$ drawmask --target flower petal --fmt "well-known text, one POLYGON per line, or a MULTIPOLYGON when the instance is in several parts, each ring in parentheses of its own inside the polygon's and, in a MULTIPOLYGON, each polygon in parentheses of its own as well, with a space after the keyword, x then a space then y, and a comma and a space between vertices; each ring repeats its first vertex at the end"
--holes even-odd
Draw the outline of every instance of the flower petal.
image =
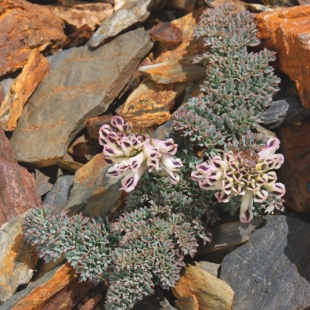
POLYGON ((253 218, 252 208, 253 202, 253 193, 250 191, 246 191, 246 193, 242 198, 241 202, 240 213, 239 217, 241 222, 244 223, 250 223, 253 218))

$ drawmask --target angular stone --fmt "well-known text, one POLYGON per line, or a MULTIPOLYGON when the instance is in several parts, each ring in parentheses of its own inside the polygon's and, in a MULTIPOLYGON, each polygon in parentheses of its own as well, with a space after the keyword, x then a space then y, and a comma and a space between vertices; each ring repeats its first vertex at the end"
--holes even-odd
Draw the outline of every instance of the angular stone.
MULTIPOLYGON (((76 48, 71 51, 66 51, 64 57, 60 56, 61 62, 53 65, 50 73, 39 86, 24 109, 12 138, 11 142, 18 161, 26 163, 34 167, 42 167, 54 164, 65 155, 68 145, 84 126, 84 122, 87 118, 96 116, 105 112, 113 100, 124 87, 142 59, 151 49, 152 44, 147 34, 143 29, 139 28, 119 36, 107 44, 91 52, 87 47, 76 48)), ((54 62, 58 63, 56 58, 54 62)))
POLYGON ((305 213, 310 211, 310 155, 309 157, 310 149, 310 119, 308 118, 301 126, 295 125, 291 125, 286 127, 280 128, 278 136, 281 142, 280 151, 284 156, 285 160, 284 163, 277 173, 281 181, 286 185, 285 204, 291 209, 297 212, 305 213))
POLYGON ((10 145, 3 131, 0 126, 0 186, 1 190, 0 201, 0 225, 11 220, 16 216, 32 208, 41 204, 41 200, 36 190, 35 182, 33 176, 23 167, 18 165, 12 154, 10 145))
POLYGON ((110 166, 106 165, 103 160, 102 154, 97 154, 96 156, 75 173, 74 184, 68 201, 62 209, 69 210, 71 214, 82 211, 84 215, 89 216, 99 215, 106 216, 111 210, 119 205, 123 194, 120 190, 121 185, 118 179, 109 178, 105 175, 110 166))
POLYGON ((182 32, 180 28, 173 24, 168 22, 159 22, 157 25, 152 28, 149 34, 151 38, 155 41, 165 43, 172 43, 176 44, 182 42, 182 32))
POLYGON ((72 309, 76 303, 80 301, 87 293, 92 286, 89 282, 79 282, 79 278, 75 273, 73 268, 68 263, 52 270, 43 276, 38 280, 30 284, 23 290, 15 294, 5 303, 0 308, 2 310, 29 310, 33 309, 56 310, 65 310, 72 309))
POLYGON ((0 269, 0 305, 12 296, 20 285, 24 285, 29 283, 32 277, 34 269, 38 259, 35 249, 24 241, 22 230, 22 222, 24 214, 15 217, 13 220, 2 225, 0 229, 0 262, 1 260, 0 269))
POLYGON ((23 108, 29 98, 40 83, 48 73, 50 68, 48 60, 43 56, 42 56, 38 50, 34 50, 30 52, 29 59, 27 63, 24 67, 20 75, 15 79, 11 85, 9 93, 6 96, 0 107, 0 125, 7 131, 11 131, 15 129, 23 108))
POLYGON ((234 297, 234 293, 230 286, 223 281, 203 270, 197 266, 187 266, 185 273, 180 279, 177 284, 172 290, 173 293, 176 298, 182 298, 194 295, 197 299, 199 307, 199 310, 227 310, 232 308, 233 301, 234 297))
POLYGON ((181 310, 199 310, 199 305, 196 297, 194 296, 196 295, 189 295, 191 296, 181 297, 175 301, 175 305, 181 310))
POLYGON ((53 14, 48 8, 22 0, 3 0, 0 5, 0 27, 1 31, 0 46, 0 76, 14 72, 27 63, 30 54, 33 49, 37 49, 40 51, 46 51, 52 54, 61 49, 66 39, 63 29, 64 25, 62 21, 53 14))
POLYGON ((74 176, 70 175, 63 175, 59 177, 58 178, 52 189, 44 198, 43 203, 49 205, 54 208, 61 208, 67 201, 69 197, 71 190, 73 186, 74 178, 74 176))
POLYGON ((115 13, 113 16, 106 18, 102 24, 97 30, 94 35, 89 42, 90 46, 93 48, 95 48, 102 44, 109 38, 113 37, 117 35, 121 32, 136 24, 145 21, 149 17, 151 12, 162 7, 167 0, 127 0, 115 13))
POLYGON ((218 277, 219 270, 220 264, 218 264, 206 261, 201 261, 198 263, 196 263, 196 267, 197 266, 213 275, 213 276, 218 277))
POLYGON ((161 63, 158 63, 141 67, 139 69, 140 72, 148 76, 153 81, 160 84, 169 84, 174 83, 189 82, 204 78, 205 78, 206 74, 206 69, 198 64, 194 64, 186 59, 184 59, 177 61, 169 61, 161 63))
MULTIPOLYGON (((172 109, 176 101, 183 98, 185 91, 189 84, 183 83, 179 83, 166 85, 162 84, 157 84, 150 80, 146 80, 141 83, 128 97, 126 101, 123 105, 118 112, 118 115, 126 117, 126 115, 132 111, 137 111, 137 107, 141 105, 145 107, 146 110, 155 109, 154 112, 148 111, 148 115, 146 119, 146 123, 152 119, 153 124, 159 125, 170 119, 171 115, 168 111, 172 109), (160 112, 162 119, 157 119, 159 118, 155 115, 160 112)), ((141 114, 139 122, 143 123, 144 116, 141 114)))
POLYGON ((224 4, 225 4, 229 3, 234 5, 235 7, 236 5, 236 12, 240 12, 245 11, 245 7, 246 3, 243 2, 238 0, 228 0, 230 1, 224 0, 205 0, 205 1, 208 6, 212 8, 216 8, 224 4))
POLYGON ((222 224, 215 228, 212 232, 212 239, 211 243, 199 248, 198 254, 200 255, 211 253, 219 251, 228 251, 230 252, 236 248, 236 247, 249 241, 250 235, 254 230, 264 222, 262 218, 254 218, 250 224, 244 224, 240 222, 233 222, 222 224))
MULTIPOLYGON (((83 167, 83 164, 75 161, 71 160, 71 157, 70 160, 62 159, 57 160, 56 163, 59 167, 64 169, 70 172, 74 173, 82 167, 83 167)), ((67 157, 67 154, 64 156, 67 157)))
POLYGON ((301 103, 299 97, 292 97, 281 100, 275 101, 274 100, 271 104, 269 108, 265 111, 264 116, 264 125, 271 129, 273 129, 296 122, 300 122, 310 115, 310 109, 306 109, 301 103))
POLYGON ((58 176, 61 172, 58 166, 49 166, 51 167, 47 167, 39 169, 35 169, 34 171, 35 181, 38 193, 41 196, 45 194, 51 190, 56 181, 58 176))
POLYGON ((297 5, 298 0, 262 0, 263 4, 271 6, 282 6, 280 7, 287 6, 293 6, 297 5))
POLYGON ((220 278, 227 282, 232 287, 235 292, 234 309, 239 310, 260 310, 264 309, 273 310, 307 309, 309 305, 310 295, 310 267, 309 263, 310 243, 310 224, 300 220, 292 214, 287 216, 277 215, 264 217, 266 221, 266 225, 261 229, 256 230, 251 236, 249 242, 226 256, 221 265, 221 274, 220 278))
POLYGON ((99 2, 97 3, 84 3, 74 4, 69 6, 57 5, 48 5, 47 7, 59 18, 63 20, 70 29, 75 31, 84 25, 88 25, 93 31, 99 26, 100 26, 105 19, 113 15, 113 8, 112 4, 99 2))
POLYGON ((194 11, 196 9, 197 3, 196 5, 197 0, 170 0, 168 4, 169 6, 169 7, 177 9, 183 10, 189 13, 194 11))
POLYGON ((261 41, 263 46, 269 49, 277 51, 277 56, 278 60, 277 67, 289 76, 291 80, 295 81, 296 85, 301 101, 306 108, 310 108, 310 95, 309 91, 310 77, 309 71, 310 69, 310 51, 308 42, 310 38, 309 34, 310 30, 310 6, 299 6, 268 12, 261 13, 256 16, 256 20, 258 27, 258 36, 261 41))
POLYGON ((92 29, 86 24, 85 24, 79 28, 74 32, 68 35, 66 40, 64 44, 64 48, 69 48, 81 46, 87 43, 90 38, 92 37, 93 33, 92 29))

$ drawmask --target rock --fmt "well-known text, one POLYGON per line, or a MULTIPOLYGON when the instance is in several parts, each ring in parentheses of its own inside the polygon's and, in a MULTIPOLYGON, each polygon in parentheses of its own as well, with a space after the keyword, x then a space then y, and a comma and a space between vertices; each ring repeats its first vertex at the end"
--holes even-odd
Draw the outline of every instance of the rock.
POLYGON ((189 13, 195 11, 193 10, 197 9, 197 0, 170 0, 168 3, 169 8, 171 8, 183 10, 189 13))
POLYGON ((97 30, 94 35, 89 42, 90 46, 93 48, 95 48, 102 44, 109 38, 113 37, 117 35, 121 32, 138 23, 145 21, 150 15, 152 11, 160 8, 168 0, 127 0, 115 13, 113 16, 106 18, 102 24, 97 30))
POLYGON ((245 3, 241 1, 237 0, 232 0, 226 1, 228 0, 205 0, 206 3, 209 7, 216 8, 224 4, 230 3, 236 6, 236 12, 240 12, 245 11, 245 3))
POLYGON ((0 229, 0 262, 1 260, 0 269, 0 305, 11 297, 16 291, 20 285, 24 285, 29 283, 32 277, 34 269, 38 259, 34 247, 28 244, 24 240, 22 230, 22 222, 24 214, 15 217, 13 220, 2 225, 0 229))
POLYGON ((41 55, 38 50, 32 50, 29 55, 29 59, 27 63, 24 67, 20 75, 15 79, 11 85, 9 93, 6 96, 0 107, 0 123, 4 130, 11 131, 15 129, 23 108, 29 98, 40 83, 49 72, 49 63, 45 57, 41 55))
POLYGON ((301 5, 305 5, 310 4, 310 1, 308 0, 297 0, 297 2, 301 5))
POLYGON ((59 310, 66 310, 70 309, 86 295, 88 291, 92 286, 89 282, 79 282, 79 278, 75 273, 73 268, 68 263, 52 270, 43 276, 38 280, 30 284, 23 290, 15 294, 5 303, 0 308, 2 310, 33 310, 37 309, 52 310, 56 309, 59 310))
POLYGON ((0 225, 11 220, 16 216, 32 208, 41 204, 41 200, 36 190, 35 182, 33 176, 25 168, 18 165, 13 156, 10 144, 0 126, 0 186, 1 190, 0 201, 0 225))
POLYGON ((189 295, 191 296, 182 297, 175 301, 175 305, 181 310, 199 310, 199 305, 197 299, 194 295, 189 295))
POLYGON ((235 292, 234 310, 259 310, 263 309, 276 310, 306 309, 309 305, 310 295, 310 267, 309 263, 310 243, 310 224, 302 221, 295 216, 291 214, 287 216, 282 215, 268 216, 264 217, 266 221, 266 225, 261 229, 256 230, 251 236, 249 242, 226 256, 221 265, 221 274, 220 278, 227 282, 235 292))
MULTIPOLYGON (((169 61, 161 63, 158 63, 141 67, 139 71, 148 76, 153 81, 156 83, 163 84, 179 83, 184 82, 189 82, 204 78, 206 77, 206 69, 198 64, 194 64, 186 59, 183 59, 178 61, 169 61)), ((189 58, 192 59, 192 57, 189 58)))
POLYGON ((113 15, 113 6, 108 3, 96 2, 98 3, 82 3, 70 5, 50 5, 46 6, 59 18, 62 19, 72 32, 77 30, 84 25, 88 25, 92 31, 95 31, 97 27, 101 25, 104 20, 109 17, 113 15))
POLYGON ((280 180, 286 185, 286 193, 284 197, 287 206, 291 209, 297 212, 305 213, 310 211, 310 159, 309 155, 310 151, 310 120, 309 118, 300 126, 296 125, 292 125, 285 127, 279 129, 278 136, 281 142, 280 151, 284 156, 285 160, 284 163, 277 173, 280 180))
POLYGON ((165 43, 170 43, 174 44, 181 43, 182 41, 182 32, 180 28, 173 24, 168 22, 159 22, 157 25, 152 28, 149 34, 153 41, 155 41, 165 43))
POLYGON ((293 6, 297 5, 297 0, 260 0, 264 3, 262 4, 273 6, 282 6, 280 7, 287 6, 293 6))
POLYGON ((260 4, 250 3, 249 2, 246 6, 246 9, 253 13, 258 13, 270 11, 272 11, 274 10, 270 8, 260 4))
POLYGON ((74 178, 74 176, 70 175, 63 175, 59 177, 58 178, 52 189, 44 198, 43 203, 49 205, 54 208, 61 208, 67 201, 69 197, 71 190, 73 186, 74 178))
POLYGON ((214 276, 207 272, 196 266, 188 266, 185 271, 185 273, 180 279, 177 284, 172 290, 173 294, 177 299, 186 297, 194 295, 197 299, 199 307, 199 310, 227 310, 232 308, 233 301, 234 297, 234 293, 230 286, 223 281, 214 276))
POLYGON ((106 111, 112 101, 124 87, 142 59, 150 51, 152 45, 147 34, 143 29, 139 28, 119 36, 109 43, 91 52, 88 47, 75 48, 65 53, 65 57, 60 55, 61 61, 57 63, 57 58, 52 59, 51 72, 39 86, 30 99, 23 112, 11 140, 12 145, 18 161, 25 163, 34 167, 42 167, 52 165, 65 155, 69 144, 81 130, 85 126, 84 121, 88 118, 96 116, 106 111))
POLYGON ((291 123, 303 121, 306 117, 310 115, 310 109, 304 108, 300 101, 299 97, 292 97, 281 100, 275 101, 272 102, 270 107, 266 111, 264 114, 264 125, 271 129, 274 129, 291 123))
POLYGON ((38 193, 41 196, 45 194, 51 190, 56 181, 59 174, 61 173, 59 168, 56 166, 49 166, 51 167, 47 167, 39 169, 35 169, 34 171, 35 181, 38 193))
POLYGON ((1 31, 0 48, 0 77, 18 70, 27 63, 30 54, 33 49, 50 53, 55 53, 61 49, 66 39, 66 36, 63 31, 63 22, 58 18, 46 7, 30 3, 23 0, 3 0, 0 5, 0 27, 1 31))
POLYGON ((271 12, 267 12, 261 13, 256 16, 256 20, 258 28, 258 37, 262 42, 262 46, 268 48, 268 49, 277 51, 277 56, 278 60, 277 67, 282 71, 289 76, 291 80, 295 81, 296 85, 301 101, 306 108, 310 108, 310 95, 309 90, 310 76, 308 73, 310 69, 310 50, 308 45, 310 28, 310 6, 295 6, 297 7, 283 9, 271 12))
POLYGON ((218 264, 206 261, 201 261, 198 263, 196 263, 196 266, 200 267, 200 268, 216 277, 218 277, 218 275, 220 264, 218 264))
POLYGON ((104 297, 99 293, 97 294, 86 302, 83 306, 80 307, 79 310, 92 310, 96 308, 96 306, 100 300, 104 297))
POLYGON ((86 24, 85 24, 82 26, 74 32, 68 35, 66 40, 64 44, 64 48, 68 48, 81 46, 87 43, 87 42, 91 37, 93 34, 93 32, 91 28, 86 24))
POLYGON ((70 210, 70 214, 76 213, 82 210, 83 214, 87 216, 92 216, 99 215, 106 216, 111 210, 119 205, 122 197, 122 193, 120 190, 120 182, 116 179, 107 177, 106 175, 107 169, 111 166, 107 166, 104 162, 101 154, 98 154, 80 169, 76 173, 74 177, 74 184, 68 201, 62 209, 66 210, 70 210))
MULTIPOLYGON (((59 158, 56 162, 56 163, 59 167, 64 169, 70 172, 74 173, 82 167, 83 167, 83 164, 72 160, 60 159, 59 158)), ((66 157, 67 153, 65 156, 66 157)))
POLYGON ((244 224, 240 222, 231 222, 220 225, 215 228, 212 232, 212 239, 211 243, 199 248, 198 254, 201 255, 219 251, 225 251, 230 252, 236 248, 236 247, 249 241, 250 234, 258 227, 263 223, 263 218, 254 218, 250 224, 244 224))
POLYGON ((87 119, 85 123, 88 133, 90 137, 90 138, 95 139, 98 141, 99 135, 99 130, 102 125, 106 124, 110 124, 111 118, 112 120, 112 115, 103 115, 101 116, 87 119))
MULTIPOLYGON (((82 162, 80 163, 85 163, 88 161, 86 157, 86 140, 85 135, 79 137, 75 140, 72 143, 69 147, 68 150, 68 154, 69 154, 77 161, 82 162)), ((98 130, 99 132, 99 127, 98 130)))

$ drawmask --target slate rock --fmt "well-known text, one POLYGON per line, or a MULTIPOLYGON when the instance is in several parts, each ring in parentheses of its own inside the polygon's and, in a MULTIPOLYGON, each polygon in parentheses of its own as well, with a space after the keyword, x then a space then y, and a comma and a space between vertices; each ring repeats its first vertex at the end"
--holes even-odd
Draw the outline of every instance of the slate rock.
POLYGON ((287 98, 282 100, 274 101, 271 104, 264 114, 264 125, 268 126, 268 128, 273 129, 295 122, 299 122, 303 121, 306 117, 310 115, 310 109, 306 109, 301 103, 300 99, 297 97, 287 98))
POLYGON ((97 30, 89 42, 90 47, 95 48, 102 44, 109 38, 113 37, 117 35, 121 32, 138 23, 145 21, 150 15, 152 11, 158 9, 164 5, 167 0, 128 0, 110 17, 106 18, 102 24, 97 30))
POLYGON ((73 308, 75 304, 79 302, 87 293, 93 285, 87 282, 79 282, 79 278, 75 273, 74 269, 68 264, 55 267, 54 269, 47 273, 39 279, 29 285, 23 290, 15 294, 6 302, 0 307, 0 310, 32 310, 36 309, 53 310, 68 310, 73 308))
POLYGON ((51 66, 50 74, 43 80, 30 99, 23 112, 11 140, 17 160, 33 167, 42 167, 54 164, 65 155, 69 144, 82 129, 87 118, 97 116, 105 112, 113 100, 124 87, 142 59, 150 51, 152 44, 145 30, 139 28, 119 36, 107 44, 96 50, 91 50, 87 47, 80 47, 66 53, 66 57, 55 67, 51 66))
POLYGON ((1 260, 0 269, 0 305, 11 297, 16 291, 20 285, 24 285, 29 283, 32 277, 38 258, 34 247, 26 243, 23 237, 22 228, 22 221, 24 217, 24 214, 17 216, 12 220, 2 225, 0 229, 0 262, 1 260))
POLYGON ((29 54, 29 58, 27 63, 24 67, 21 73, 13 82, 10 87, 10 91, 6 96, 0 107, 0 123, 5 131, 11 131, 15 129, 18 120, 22 112, 24 106, 29 98, 40 83, 49 72, 49 63, 45 57, 41 55, 38 50, 34 50, 29 54))
POLYGON ((70 214, 73 214, 82 211, 84 215, 89 216, 101 215, 106 216, 113 208, 117 207, 121 200, 122 192, 119 190, 121 186, 118 179, 109 178, 105 175, 110 166, 106 165, 101 154, 98 154, 76 172, 74 178, 74 183, 68 202, 63 206, 62 210, 69 210, 70 214))
POLYGON ((221 265, 221 273, 220 278, 229 284, 235 292, 234 310, 260 310, 264 309, 273 310, 280 310, 305 309, 309 306, 310 296, 310 267, 309 263, 310 251, 310 224, 302 221, 294 215, 290 214, 286 216, 282 215, 267 216, 263 218, 266 220, 266 225, 252 234, 248 243, 227 255, 221 265))
POLYGON ((41 204, 41 200, 37 192, 35 182, 33 177, 27 170, 27 169, 19 165, 14 158, 10 144, 3 131, 0 126, 0 187, 1 191, 0 200, 0 225, 11 220, 16 216, 32 208, 41 204))
POLYGON ((284 163, 277 173, 280 181, 284 183, 286 187, 286 193, 284 197, 286 204, 291 210, 302 213, 306 213, 310 211, 310 155, 309 157, 310 149, 310 118, 307 118, 302 125, 296 125, 294 124, 280 128, 278 135, 281 142, 280 151, 284 156, 285 160, 284 163))
POLYGON ((55 53, 61 49, 66 39, 64 32, 64 25, 62 21, 54 15, 48 8, 22 0, 5 0, 0 2, 0 27, 1 31, 0 48, 0 77, 18 70, 27 63, 31 51, 36 48, 40 51, 46 51, 50 53, 55 53))
POLYGON ((302 103, 306 108, 310 108, 310 94, 309 89, 310 77, 309 73, 310 67, 309 65, 310 61, 309 37, 310 27, 310 6, 307 5, 281 9, 270 12, 264 12, 256 15, 256 21, 258 29, 258 37, 262 42, 261 46, 277 52, 277 58, 276 67, 290 77, 291 80, 295 82, 302 103))
POLYGON ((35 177, 35 181, 37 189, 38 192, 40 196, 42 196, 51 190, 61 172, 58 166, 50 166, 43 168, 39 169, 35 169, 33 173, 35 177))
POLYGON ((43 203, 47 204, 54 208, 59 208, 63 206, 67 201, 69 197, 71 189, 72 189, 74 178, 74 176, 70 175, 63 175, 59 177, 58 178, 52 189, 44 198, 43 203))
POLYGON ((180 279, 174 288, 172 288, 172 292, 177 299, 186 297, 194 295, 198 302, 199 310, 227 310, 231 309, 234 297, 234 293, 231 287, 223 281, 212 275, 206 271, 197 266, 191 266, 191 265, 186 268, 184 275, 182 275, 180 279))

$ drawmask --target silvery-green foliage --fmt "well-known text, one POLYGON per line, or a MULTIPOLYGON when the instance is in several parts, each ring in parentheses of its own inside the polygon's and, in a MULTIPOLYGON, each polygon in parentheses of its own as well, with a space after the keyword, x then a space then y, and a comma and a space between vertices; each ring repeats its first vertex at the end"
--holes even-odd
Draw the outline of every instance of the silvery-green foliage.
POLYGON ((59 214, 55 214, 47 207, 32 209, 24 220, 23 227, 24 237, 35 246, 39 253, 39 257, 43 258, 46 262, 55 261, 61 257, 65 257, 80 275, 80 280, 84 281, 88 280, 92 282, 97 283, 107 277, 107 271, 111 261, 112 241, 112 237, 109 232, 108 227, 100 218, 94 219, 83 217, 80 213, 69 218, 65 211, 59 214))
POLYGON ((185 266, 183 260, 185 255, 189 255, 193 257, 197 250, 198 244, 197 237, 201 237, 205 241, 210 240, 205 236, 203 226, 198 221, 187 222, 182 212, 177 214, 173 213, 170 207, 159 207, 154 204, 150 207, 144 207, 122 215, 118 220, 111 225, 111 232, 121 234, 122 238, 117 249, 113 253, 113 266, 109 280, 110 286, 107 295, 106 310, 121 310, 130 309, 136 303, 144 297, 154 292, 154 287, 158 285, 165 289, 168 289, 176 284, 180 276, 181 268, 185 266))
MULTIPOLYGON (((253 20, 253 15, 247 11, 239 13, 234 11, 234 6, 227 4, 212 10, 207 10, 203 15, 195 32, 195 37, 203 37, 205 45, 209 50, 197 59, 197 61, 205 61, 207 76, 201 88, 203 95, 197 98, 193 98, 182 108, 196 114, 193 118, 205 118, 214 125, 209 127, 210 131, 219 131, 228 140, 232 137, 240 138, 243 134, 252 129, 259 123, 263 122, 262 114, 270 103, 273 95, 278 91, 279 78, 274 75, 273 69, 268 63, 275 60, 275 53, 265 49, 257 53, 248 53, 247 47, 259 45, 259 41, 256 36, 257 29, 253 20)), ((197 131, 191 131, 191 140, 195 142, 197 131)), ((182 125, 177 127, 185 127, 189 120, 182 125)), ((198 131, 197 139, 201 136, 198 131)), ((188 114, 190 119, 194 115, 188 114)))

